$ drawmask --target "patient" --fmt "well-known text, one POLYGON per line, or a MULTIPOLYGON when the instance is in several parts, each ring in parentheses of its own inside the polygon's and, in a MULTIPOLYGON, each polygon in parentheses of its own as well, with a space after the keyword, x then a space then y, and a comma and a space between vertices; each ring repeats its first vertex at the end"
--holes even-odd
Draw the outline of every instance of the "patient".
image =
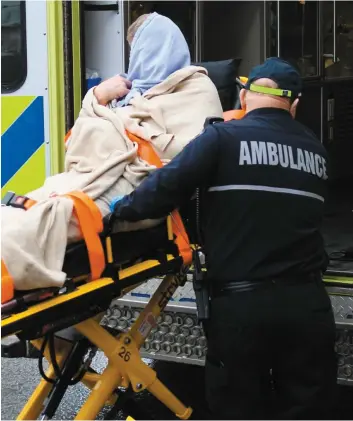
MULTIPOLYGON (((163 161, 167 162, 177 154, 202 130, 205 119, 210 116, 222 117, 222 109, 216 88, 208 77, 206 70, 200 67, 190 66, 190 57, 187 44, 179 28, 169 19, 156 13, 142 16, 129 28, 128 35, 131 46, 128 74, 114 77, 89 90, 83 101, 81 110, 68 139, 64 172, 48 178, 42 187, 26 195, 39 202, 27 211, 8 207, 2 209, 2 257, 14 281, 16 289, 23 290, 53 286, 63 286, 66 276, 62 269, 67 244, 79 240, 82 236, 78 222, 73 213, 73 201, 63 195, 73 191, 83 192, 94 201, 103 217, 109 213, 109 205, 114 197, 129 194, 156 168, 139 158, 137 145, 128 138, 127 131, 151 143, 154 149, 163 161)), ((157 221, 143 221, 134 224, 126 223, 118 230, 133 230, 147 228, 157 221)))
POLYGON ((112 101, 113 105, 123 106, 128 105, 131 99, 138 94, 142 94, 149 89, 162 82, 173 73, 190 65, 191 61, 189 49, 185 39, 179 28, 169 19, 156 13, 141 15, 129 28, 127 32, 127 40, 131 50, 128 73, 127 75, 118 75, 101 83, 94 91, 95 96, 101 105, 106 105, 112 101), (115 101, 124 98, 118 102, 115 101))

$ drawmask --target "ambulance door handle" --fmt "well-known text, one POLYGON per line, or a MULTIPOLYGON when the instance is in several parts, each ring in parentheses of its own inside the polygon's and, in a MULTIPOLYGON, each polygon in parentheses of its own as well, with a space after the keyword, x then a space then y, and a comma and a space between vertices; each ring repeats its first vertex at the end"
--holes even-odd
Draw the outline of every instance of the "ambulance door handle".
POLYGON ((84 6, 84 10, 87 11, 115 11, 118 15, 119 13, 119 1, 115 1, 115 2, 107 4, 93 4, 85 3, 84 6))
POLYGON ((333 49, 332 53, 327 53, 323 54, 324 59, 328 59, 328 58, 332 59, 332 64, 339 62, 339 60, 337 56, 337 27, 336 6, 336 0, 333 0, 333 8, 332 29, 332 34, 333 42, 332 49, 333 49))
POLYGON ((334 111, 335 105, 335 99, 333 98, 331 98, 327 100, 327 112, 328 132, 328 141, 331 142, 334 140, 334 123, 335 109, 334 111))
POLYGON ((327 100, 327 121, 330 122, 334 120, 334 110, 335 102, 334 98, 332 98, 327 100))

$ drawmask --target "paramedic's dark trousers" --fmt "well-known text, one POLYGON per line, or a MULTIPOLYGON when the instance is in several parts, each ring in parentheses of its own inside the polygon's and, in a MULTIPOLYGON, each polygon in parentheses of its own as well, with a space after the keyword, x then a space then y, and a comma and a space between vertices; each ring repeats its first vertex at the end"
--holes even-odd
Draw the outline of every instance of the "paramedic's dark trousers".
POLYGON ((332 408, 335 400, 337 367, 334 348, 335 340, 335 325, 331 304, 322 282, 317 281, 304 284, 271 285, 252 291, 227 293, 227 295, 216 295, 211 301, 211 319, 208 331, 208 355, 206 365, 206 396, 214 419, 334 419, 332 408))

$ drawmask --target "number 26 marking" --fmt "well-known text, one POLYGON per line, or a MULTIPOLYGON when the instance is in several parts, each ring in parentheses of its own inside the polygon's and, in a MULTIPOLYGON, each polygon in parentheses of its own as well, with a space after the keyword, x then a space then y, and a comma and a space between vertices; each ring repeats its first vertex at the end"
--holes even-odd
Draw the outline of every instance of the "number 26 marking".
POLYGON ((131 353, 127 351, 125 347, 121 347, 120 351, 118 355, 126 362, 128 362, 130 359, 131 353))

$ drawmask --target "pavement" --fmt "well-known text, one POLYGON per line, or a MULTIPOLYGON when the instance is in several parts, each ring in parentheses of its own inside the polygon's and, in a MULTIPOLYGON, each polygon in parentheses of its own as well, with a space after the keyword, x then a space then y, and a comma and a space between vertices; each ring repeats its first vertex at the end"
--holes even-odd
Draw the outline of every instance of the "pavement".
MULTIPOLYGON (((15 419, 40 380, 38 368, 38 361, 34 359, 11 359, 1 358, 1 420, 11 420, 15 419)), ((204 391, 203 368, 190 365, 144 360, 157 371, 158 376, 184 403, 193 407, 194 411, 193 419, 211 419, 204 398, 204 391)), ((133 402, 128 402, 126 409, 115 415, 113 419, 126 419, 127 415, 131 415, 137 419, 153 419, 160 420, 177 419, 171 412, 146 391, 137 395, 133 402)), ((76 413, 88 395, 88 390, 82 385, 76 385, 69 388, 53 419, 58 420, 74 419, 76 413)), ((339 420, 353 420, 353 387, 347 387, 340 386, 336 412, 334 419, 339 420)), ((101 371, 107 363, 104 355, 100 353, 95 358, 93 366, 97 371, 101 371)), ((109 407, 98 415, 98 419, 103 419, 107 414, 109 407)))

